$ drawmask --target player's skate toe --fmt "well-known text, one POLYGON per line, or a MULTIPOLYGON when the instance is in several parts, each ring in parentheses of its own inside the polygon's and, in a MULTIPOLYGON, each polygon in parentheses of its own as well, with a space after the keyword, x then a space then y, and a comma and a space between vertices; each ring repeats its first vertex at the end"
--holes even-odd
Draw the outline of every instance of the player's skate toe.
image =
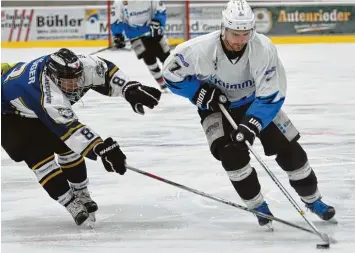
POLYGON ((335 213, 335 208, 332 206, 330 206, 321 201, 321 199, 319 199, 310 204, 307 203, 306 206, 309 210, 315 214, 320 218, 323 220, 327 221, 334 217, 335 213))
POLYGON ((77 214, 77 215, 74 219, 76 224, 79 226, 83 224, 88 218, 89 217, 89 213, 85 211, 81 211, 81 212, 77 214))
POLYGON ((89 216, 89 214, 86 208, 81 202, 79 198, 74 198, 74 199, 70 201, 70 203, 65 207, 72 216, 76 224, 79 226, 84 222, 86 221, 89 216))
POLYGON ((86 208, 88 212, 88 213, 92 213, 97 211, 98 210, 98 206, 96 202, 92 201, 90 202, 88 202, 83 205, 86 207, 86 208))

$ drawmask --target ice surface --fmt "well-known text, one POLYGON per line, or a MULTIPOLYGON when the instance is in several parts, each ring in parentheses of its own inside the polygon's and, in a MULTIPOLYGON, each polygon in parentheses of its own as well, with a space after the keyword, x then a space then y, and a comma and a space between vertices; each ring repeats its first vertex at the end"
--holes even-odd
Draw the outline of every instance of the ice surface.
MULTIPOLYGON (((193 253, 240 252, 303 252, 319 252, 315 245, 321 241, 315 236, 275 222, 275 232, 268 233, 258 226, 255 217, 248 213, 179 189, 130 171, 124 176, 107 173, 99 162, 87 161, 91 195, 99 205, 96 228, 92 230, 76 226, 67 211, 57 203, 51 200, 37 182, 34 174, 23 163, 15 164, 2 149, 1 164, 2 196, 1 200, 2 252, 21 253, 110 252, 189 252, 193 253)), ((355 168, 355 44, 317 44, 311 45, 277 45, 288 74, 288 94, 284 108, 302 134, 301 142, 318 177, 319 186, 326 202, 335 206, 339 225, 327 225, 312 214, 307 212, 307 216, 321 230, 327 232, 339 241, 337 245, 331 245, 329 252, 352 252, 355 246, 355 168)), ((242 204, 231 185, 225 172, 218 162, 211 157, 195 108, 186 99, 170 94, 165 94, 156 110, 147 112, 145 116, 136 115, 122 98, 108 98, 90 91, 84 98, 82 103, 77 103, 74 107, 82 122, 89 125, 104 137, 111 136, 119 141, 131 165, 193 188, 242 204)), ((301 225, 307 225, 260 166, 253 160, 258 173, 264 194, 274 215, 301 225)), ((115 62, 132 78, 149 85, 156 85, 143 63, 137 60, 133 52, 107 52, 100 55, 115 62)), ((28 61, 54 51, 54 49, 2 49, 2 62, 28 61)), ((278 168, 274 159, 262 156, 275 174, 300 204, 298 197, 288 183, 286 174, 278 168)), ((89 53, 96 50, 91 48, 78 48, 74 52, 89 53)), ((259 141, 254 146, 262 155, 259 141)))

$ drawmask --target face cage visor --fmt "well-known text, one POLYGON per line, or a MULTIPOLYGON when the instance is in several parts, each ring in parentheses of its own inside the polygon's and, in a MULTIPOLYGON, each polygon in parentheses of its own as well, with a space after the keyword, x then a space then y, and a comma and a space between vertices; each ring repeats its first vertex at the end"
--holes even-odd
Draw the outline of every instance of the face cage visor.
POLYGON ((83 75, 78 76, 80 77, 68 78, 60 78, 52 77, 52 78, 56 84, 71 102, 75 102, 81 99, 83 90, 84 90, 84 80, 85 80, 83 75))

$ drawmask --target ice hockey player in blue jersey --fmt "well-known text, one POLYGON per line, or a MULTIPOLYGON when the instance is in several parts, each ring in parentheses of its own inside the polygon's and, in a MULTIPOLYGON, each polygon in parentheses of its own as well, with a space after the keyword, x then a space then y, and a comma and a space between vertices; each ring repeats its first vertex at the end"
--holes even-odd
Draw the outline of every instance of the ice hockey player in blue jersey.
POLYGON ((115 0, 113 5, 111 14, 112 18, 111 30, 114 37, 114 42, 117 48, 121 48, 125 47, 125 42, 124 35, 130 40, 133 49, 139 59, 143 59, 151 74, 159 84, 162 90, 166 90, 166 86, 162 77, 162 73, 157 61, 157 57, 162 64, 170 53, 170 48, 168 44, 167 39, 163 32, 166 22, 166 9, 164 5, 161 1, 154 0, 150 1, 124 0, 115 0))
POLYGON ((114 63, 95 56, 76 55, 68 49, 62 49, 52 54, 44 56, 27 63, 18 63, 11 67, 9 64, 2 64, 1 89, 2 104, 1 111, 1 145, 13 161, 18 162, 24 161, 35 174, 39 182, 51 197, 65 207, 73 217, 77 225, 80 225, 90 217, 94 221, 94 215, 98 208, 97 204, 91 199, 88 189, 88 182, 87 171, 84 158, 95 160, 100 157, 106 170, 110 172, 116 172, 122 175, 126 172, 125 164, 126 158, 117 142, 110 138, 104 140, 88 126, 80 122, 71 105, 78 101, 90 88, 106 96, 121 96, 126 99, 136 113, 144 114, 144 105, 152 109, 157 105, 161 95, 160 91, 152 87, 145 86, 135 81, 131 81, 114 63), (58 159, 55 161, 55 153, 58 159))
MULTIPOLYGON (((177 46, 173 53, 168 57, 163 66, 163 76, 169 88, 173 93, 187 98, 198 107, 198 112, 213 156, 221 162, 228 175, 231 182, 238 194, 249 208, 267 214, 272 215, 262 193, 256 171, 250 164, 250 158, 245 139, 252 145, 256 137, 260 138, 266 156, 276 155, 276 162, 287 174, 291 185, 308 208, 324 220, 330 220, 335 214, 335 209, 322 201, 322 197, 317 185, 317 178, 308 160, 306 153, 298 141, 301 135, 281 108, 286 96, 286 87, 287 83, 285 71, 277 52, 276 48, 266 36, 255 32, 255 18, 252 10, 245 0, 229 1, 222 13, 223 18, 221 31, 214 32, 192 39, 177 46), (239 125, 237 131, 232 128, 228 121, 219 110, 218 103, 224 103, 228 108, 235 122, 239 125), (223 94, 228 100, 219 100, 223 94)), ((271 225, 268 219, 257 216, 260 225, 271 225)))

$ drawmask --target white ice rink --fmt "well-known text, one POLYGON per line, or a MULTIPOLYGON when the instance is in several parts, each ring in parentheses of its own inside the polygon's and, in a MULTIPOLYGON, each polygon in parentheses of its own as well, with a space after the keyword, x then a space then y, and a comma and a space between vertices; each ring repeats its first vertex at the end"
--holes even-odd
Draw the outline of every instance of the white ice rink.
MULTIPOLYGON (((64 208, 50 198, 37 182, 34 173, 23 163, 15 164, 2 149, 1 160, 1 248, 3 253, 44 253, 83 252, 116 253, 120 252, 137 253, 149 252, 160 253, 225 253, 234 252, 263 253, 320 252, 314 246, 321 241, 315 236, 274 222, 275 232, 266 232, 258 225, 255 217, 251 214, 179 189, 130 171, 123 176, 107 173, 100 162, 87 161, 91 195, 99 206, 96 228, 92 230, 76 226, 71 217, 64 208)), ((326 203, 336 206, 338 225, 325 224, 308 211, 307 216, 321 230, 327 232, 339 241, 330 247, 329 252, 354 252, 355 244, 355 66, 355 44, 315 44, 311 45, 277 45, 288 75, 288 93, 284 108, 302 135, 301 142, 318 177, 319 187, 326 203)), ((111 136, 119 142, 127 156, 130 165, 193 188, 242 204, 218 161, 212 158, 194 106, 186 99, 171 94, 163 95, 160 105, 153 111, 147 111, 145 116, 136 115, 122 98, 111 98, 90 92, 74 108, 82 122, 89 125, 104 138, 111 136)), ((262 186, 262 190, 274 215, 306 227, 306 223, 286 199, 259 164, 253 159, 262 186)), ((147 85, 156 85, 142 61, 137 61, 133 52, 100 53, 100 55, 116 63, 131 77, 147 85)), ((52 52, 56 49, 2 49, 2 62, 27 61, 52 52)), ((272 158, 264 157, 258 140, 255 146, 271 169, 303 208, 302 203, 288 183, 287 177, 272 158)), ((73 49, 78 53, 89 53, 96 50, 91 48, 73 49)))

